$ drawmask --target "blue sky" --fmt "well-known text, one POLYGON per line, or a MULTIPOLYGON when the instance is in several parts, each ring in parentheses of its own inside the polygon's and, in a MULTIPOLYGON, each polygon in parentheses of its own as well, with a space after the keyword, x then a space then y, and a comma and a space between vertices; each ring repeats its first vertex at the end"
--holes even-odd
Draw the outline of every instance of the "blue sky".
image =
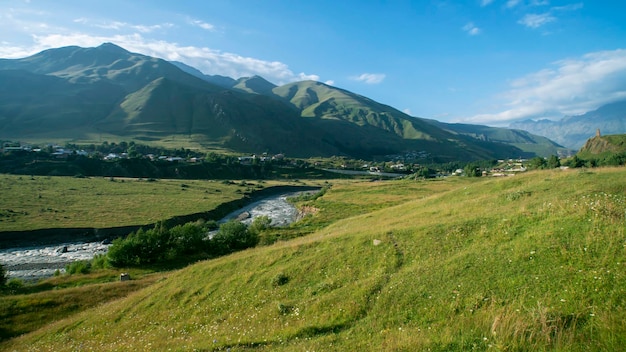
POLYGON ((258 74, 278 85, 305 79, 313 79, 358 93, 416 116, 451 122, 462 122, 504 126, 515 120, 545 118, 555 119, 592 110, 606 103, 626 98, 626 0, 475 0, 457 1, 435 0, 408 1, 322 0, 236 0, 176 1, 118 0, 96 1, 74 0, 0 0, 0 58, 21 58, 49 48, 71 45, 90 47, 110 41, 134 52, 184 62, 208 74, 220 74, 236 78, 258 74))

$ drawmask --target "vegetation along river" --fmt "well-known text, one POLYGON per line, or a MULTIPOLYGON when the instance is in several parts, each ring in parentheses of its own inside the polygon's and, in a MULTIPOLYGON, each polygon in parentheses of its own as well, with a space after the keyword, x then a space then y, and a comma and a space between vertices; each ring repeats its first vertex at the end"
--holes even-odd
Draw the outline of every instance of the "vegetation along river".
MULTIPOLYGON (((26 280, 35 280, 52 276, 56 270, 64 272, 66 265, 75 261, 92 259, 96 255, 105 253, 110 245, 110 241, 95 241, 93 242, 81 242, 61 243, 23 247, 6 248, 0 249, 0 262, 8 272, 8 277, 26 280)), ((303 192, 289 192, 271 195, 255 201, 225 216, 220 222, 225 222, 233 219, 237 219, 249 225, 256 217, 265 216, 270 217, 272 226, 286 226, 296 220, 299 211, 286 200, 303 192)))

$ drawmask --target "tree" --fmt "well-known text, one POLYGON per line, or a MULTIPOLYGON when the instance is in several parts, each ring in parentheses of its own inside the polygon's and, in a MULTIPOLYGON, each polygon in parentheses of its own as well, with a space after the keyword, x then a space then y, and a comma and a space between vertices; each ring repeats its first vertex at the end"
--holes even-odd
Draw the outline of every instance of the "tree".
POLYGON ((529 160, 529 164, 530 168, 535 169, 542 169, 546 168, 547 162, 544 158, 538 156, 529 160))
POLYGON ((2 287, 6 285, 7 281, 7 274, 6 270, 2 264, 0 264, 0 287, 2 287))
POLYGON ((547 163, 547 168, 552 169, 557 168, 561 166, 560 160, 557 155, 552 155, 548 158, 547 163))
POLYGON ((567 165, 570 167, 575 168, 579 168, 583 166, 584 164, 584 160, 580 159, 577 155, 574 155, 573 157, 569 159, 567 165))
POLYGON ((469 164, 467 164, 464 168, 464 172, 467 177, 477 177, 481 176, 481 172, 480 170, 475 164, 471 163, 469 164))
POLYGON ((218 254, 225 254, 255 246, 258 242, 259 239, 258 234, 250 232, 245 224, 235 220, 230 221, 222 224, 217 232, 212 239, 211 243, 218 254))

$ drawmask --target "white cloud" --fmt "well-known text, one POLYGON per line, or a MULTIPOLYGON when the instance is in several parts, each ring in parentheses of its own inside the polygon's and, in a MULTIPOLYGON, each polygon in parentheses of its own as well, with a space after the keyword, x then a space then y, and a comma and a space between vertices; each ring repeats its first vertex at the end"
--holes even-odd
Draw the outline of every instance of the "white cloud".
POLYGON ((76 18, 73 22, 98 28, 105 29, 110 29, 120 31, 129 29, 137 31, 141 33, 148 33, 167 28, 170 28, 174 26, 172 23, 167 23, 152 25, 140 25, 117 21, 102 21, 92 20, 85 18, 76 18))
POLYGON ((573 11, 581 9, 585 6, 584 5, 583 3, 576 3, 574 4, 569 4, 569 5, 553 7, 552 10, 559 11, 573 11))
MULTIPOLYGON (((200 70, 204 73, 212 75, 218 74, 238 78, 259 75, 270 81, 280 85, 290 82, 304 80, 313 80, 318 81, 320 77, 314 74, 300 73, 296 74, 284 63, 277 61, 268 61, 221 51, 205 47, 187 46, 182 46, 176 43, 159 40, 147 39, 138 33, 125 35, 97 36, 79 33, 69 34, 33 35, 34 44, 29 47, 22 47, 0 44, 0 57, 7 58, 18 58, 32 55, 40 51, 47 49, 73 45, 85 47, 94 47, 106 42, 111 42, 131 51, 168 60, 174 60, 183 62, 200 70)), ((370 77, 374 81, 377 77, 370 77)))
POLYGON ((481 4, 480 4, 482 7, 490 5, 494 0, 481 0, 481 4))
POLYGON ((406 108, 402 110, 405 114, 410 115, 412 115, 412 113, 410 109, 408 108, 406 108))
POLYGON ((596 52, 587 54, 579 58, 563 60, 553 63, 553 67, 536 72, 511 82, 511 89, 498 98, 506 102, 499 113, 477 115, 467 120, 477 123, 499 124, 516 120, 534 118, 549 118, 556 119, 568 115, 578 115, 595 109, 601 105, 626 98, 626 49, 596 52))
POLYGON ((356 81, 358 81, 363 82, 369 84, 376 84, 380 83, 386 78, 386 74, 368 73, 364 73, 362 74, 357 76, 353 76, 349 78, 356 81))
POLYGON ((333 86, 335 83, 335 81, 333 80, 328 80, 324 82, 326 85, 333 86))
MULTIPOLYGON (((535 29, 540 27, 548 23, 556 21, 555 13, 560 12, 571 11, 575 11, 583 8, 583 3, 575 3, 567 5, 551 7, 547 12, 540 14, 527 14, 520 20, 517 22, 527 27, 535 29)), ((531 6, 542 6, 549 5, 549 1, 543 1, 535 0, 531 2, 531 6)), ((519 3, 519 0, 509 0, 506 7, 513 7, 519 3), (513 2, 513 6, 508 5, 513 2)))
POLYGON ((462 29, 470 35, 473 36, 477 35, 481 33, 481 29, 475 26, 473 22, 469 22, 469 23, 465 25, 462 29))
POLYGON ((520 4, 521 0, 508 0, 505 6, 508 8, 512 8, 515 7, 520 4))
POLYGON ((520 20, 517 22, 523 25, 530 28, 538 28, 548 23, 555 21, 557 18, 553 16, 549 13, 545 13, 541 14, 527 14, 520 20))
POLYGON ((215 26, 209 23, 204 22, 200 20, 190 19, 189 18, 189 23, 194 26, 210 31, 214 31, 215 30, 215 26))

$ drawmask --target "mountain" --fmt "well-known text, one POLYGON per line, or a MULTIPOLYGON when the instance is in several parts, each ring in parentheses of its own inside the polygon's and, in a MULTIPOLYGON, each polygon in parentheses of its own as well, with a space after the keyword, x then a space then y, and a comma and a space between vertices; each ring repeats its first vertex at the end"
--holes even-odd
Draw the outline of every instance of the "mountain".
MULTIPOLYGON (((381 145, 391 146, 398 144, 406 145, 405 149, 433 151, 448 156, 448 160, 455 159, 465 160, 469 158, 490 159, 496 156, 529 155, 516 147, 505 143, 480 140, 469 136, 451 133, 420 118, 410 116, 392 107, 379 103, 368 98, 345 90, 314 81, 304 81, 287 84, 273 89, 274 94, 284 99, 301 111, 301 117, 317 121, 340 121, 348 124, 360 126, 365 129, 372 128, 379 130, 384 140, 380 141, 381 145)), ((369 143, 364 139, 361 143, 369 143)), ((359 140, 357 136, 354 140, 359 140)))
POLYGON ((597 110, 591 111, 581 115, 572 116, 568 116, 558 121, 544 120, 535 121, 531 120, 516 122, 510 125, 511 128, 526 130, 532 133, 544 136, 570 149, 580 149, 586 142, 590 138, 595 135, 597 129, 600 129, 603 134, 619 134, 626 133, 626 100, 600 106, 597 110))
POLYGON ((237 79, 207 75, 189 66, 130 52, 113 44, 106 43, 94 48, 84 48, 73 46, 47 50, 23 59, 0 59, 0 136, 9 139, 55 138, 73 140, 95 140, 94 136, 111 136, 115 138, 154 141, 179 137, 207 147, 225 148, 237 152, 259 152, 282 153, 298 157, 342 155, 357 158, 371 159, 413 151, 425 151, 431 161, 475 160, 530 155, 514 145, 502 140, 476 138, 470 134, 458 133, 418 118, 409 116, 391 107, 351 92, 313 81, 296 82, 278 87, 258 76, 237 79))
POLYGON ((558 155, 569 152, 566 148, 545 137, 539 136, 523 130, 515 129, 492 127, 480 125, 453 123, 445 123, 434 120, 424 120, 452 133, 470 136, 481 140, 490 141, 512 145, 527 153, 532 153, 538 156, 547 157, 553 155, 558 155))
POLYGON ((273 95, 273 89, 277 87, 277 86, 259 76, 254 76, 252 77, 246 77, 238 79, 233 85, 232 88, 242 91, 255 94, 269 95, 273 95))
POLYGON ((203 73, 199 70, 193 67, 177 61, 171 61, 171 63, 183 71, 187 73, 202 79, 208 82, 222 87, 229 88, 233 87, 237 82, 236 80, 230 77, 223 76, 219 75, 207 75, 203 73))

